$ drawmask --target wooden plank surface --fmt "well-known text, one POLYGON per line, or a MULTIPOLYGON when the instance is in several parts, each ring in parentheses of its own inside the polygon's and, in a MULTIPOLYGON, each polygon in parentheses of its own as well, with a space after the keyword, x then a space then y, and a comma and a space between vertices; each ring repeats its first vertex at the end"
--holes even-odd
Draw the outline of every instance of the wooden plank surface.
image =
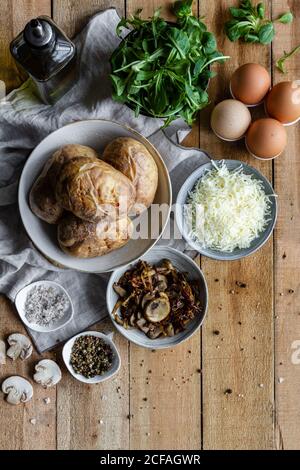
MULTIPOLYGON (((13 408, 3 400, 0 407, 0 417, 1 429, 6 431, 1 433, 0 449, 53 449, 56 445, 56 393, 55 389, 46 392, 40 387, 34 387, 34 400, 23 406, 13 408), (43 402, 44 397, 49 397, 51 401, 48 405, 43 402), (30 420, 36 418, 36 425, 31 425, 30 420)), ((51 0, 6 0, 0 2, 1 9, 0 22, 0 79, 5 82, 7 92, 20 84, 25 75, 18 70, 9 52, 9 43, 23 28, 28 20, 38 15, 43 14, 51 15, 51 0)), ((0 339, 6 339, 9 334, 16 332, 25 332, 12 305, 4 296, 0 296, 0 339)), ((20 375, 26 377, 32 377, 35 363, 41 358, 35 352, 30 359, 25 362, 19 360, 14 364, 8 357, 6 366, 1 366, 1 381, 9 375, 20 375)), ((44 357, 54 357, 53 353, 44 357)))
MULTIPOLYGON (((203 393, 203 444, 205 449, 237 449, 271 449, 273 444, 273 259, 272 239, 259 252, 241 261, 227 262, 218 262, 202 257, 202 267, 207 278, 210 295, 209 315, 203 327, 202 361, 203 393), (236 287, 237 280, 247 284, 246 288, 236 287)), ((211 81, 210 94, 212 101, 211 106, 201 113, 200 138, 201 147, 210 153, 215 159, 228 158, 244 161, 257 168, 272 181, 272 163, 260 161, 248 156, 243 143, 225 143, 214 136, 208 124, 212 107, 218 102, 229 97, 228 85, 230 76, 237 67, 248 62, 257 62, 269 68, 270 64, 270 47, 232 43, 223 34, 223 25, 228 13, 228 7, 233 5, 232 0, 224 0, 216 2, 200 2, 200 15, 205 17, 206 21, 217 36, 220 49, 232 58, 226 64, 217 66, 218 76, 211 81)), ((261 108, 254 113, 264 114, 261 108)))
MULTIPOLYGON (((140 349, 116 335, 122 359, 122 370, 114 380, 91 388, 76 381, 65 371, 58 387, 46 392, 42 388, 34 387, 35 397, 31 403, 13 409, 3 401, 0 407, 0 423, 6 432, 0 436, 0 449, 166 449, 262 448, 300 449, 300 432, 297 424, 300 417, 299 393, 300 389, 299 364, 292 364, 293 347, 300 346, 299 305, 299 265, 300 259, 299 228, 299 125, 288 129, 289 143, 286 153, 274 162, 260 162, 247 156, 242 144, 223 144, 209 130, 209 117, 213 104, 228 96, 228 78, 235 68, 245 62, 258 62, 271 69, 271 47, 231 44, 221 32, 227 9, 235 0, 204 1, 200 3, 200 13, 217 36, 220 49, 232 56, 229 63, 215 67, 219 73, 210 86, 211 106, 201 113, 200 126, 195 126, 185 144, 189 146, 201 146, 215 157, 238 158, 260 169, 274 184, 280 199, 280 212, 274 239, 255 255, 238 262, 222 263, 202 258, 201 263, 207 279, 210 292, 209 313, 201 333, 174 350, 153 352, 140 349), (247 288, 238 288, 236 281, 246 282, 247 288), (50 396, 51 402, 47 406, 42 400, 50 396), (32 417, 38 420, 34 426, 30 422, 32 417)), ((16 68, 8 52, 8 44, 30 18, 40 14, 51 14, 51 0, 0 0, 0 79, 5 80, 8 89, 17 86, 23 77, 16 68)), ((71 35, 80 30, 91 14, 112 5, 109 0, 74 1, 70 0, 52 0, 53 18, 71 35)), ((300 42, 300 20, 297 0, 274 0, 268 4, 274 18, 290 7, 297 15, 292 26, 277 25, 278 36, 272 46, 273 59, 300 42)), ((11 332, 24 331, 10 302, 0 297, 0 337, 5 338, 11 332)), ((163 14, 170 19, 170 1, 156 0, 126 0, 126 14, 133 13, 139 6, 144 8, 143 16, 150 16, 156 6, 164 5, 163 14)), ((1 380, 14 373, 32 378, 34 364, 40 357, 35 353, 29 361, 12 363, 8 358, 7 364, 1 371, 1 380)), ((299 72, 299 55, 288 63, 289 79, 295 78, 299 72)), ((274 83, 285 79, 272 65, 274 83)), ((114 2, 121 13, 125 11, 123 0, 114 2)), ((110 322, 98 324, 98 329, 111 329, 110 322)), ((61 365, 60 351, 45 356, 56 358, 61 365)), ((258 116, 263 110, 256 110, 258 116)))
MULTIPOLYGON (((69 374, 65 374, 64 379, 58 388, 57 397, 57 449, 122 449, 129 447, 129 380, 128 357, 128 343, 117 334, 116 344, 120 352, 122 364, 122 369, 116 378, 106 383, 95 386, 88 386, 73 379, 69 374)), ((53 17, 56 22, 64 27, 70 36, 77 33, 91 15, 108 7, 111 3, 106 0, 86 0, 82 2, 74 2, 70 0, 53 0, 53 17)), ((124 12, 124 4, 122 0, 118 0, 113 4, 119 8, 120 13, 124 12)), ((101 323, 98 329, 108 328, 112 330, 112 325, 101 323)))
MULTIPOLYGON (((201 445, 201 377, 199 373, 201 365, 200 354, 200 331, 189 341, 171 350, 151 352, 130 344, 130 412, 133 416, 130 422, 130 449, 199 449, 201 445)), ((173 2, 157 0, 144 2, 140 0, 127 0, 126 14, 132 14, 139 8, 143 7, 143 17, 152 16, 155 8, 164 5, 162 13, 167 19, 172 19, 172 13, 169 9, 173 2)), ((193 131, 184 144, 199 147, 199 127, 195 125, 193 131)), ((197 11, 197 2, 195 2, 195 11, 197 11)))
MULTIPOLYGON (((79 32, 86 24, 90 17, 100 11, 113 6, 116 8, 121 15, 125 10, 125 0, 114 0, 112 3, 111 0, 58 0, 52 0, 52 10, 53 18, 64 30, 70 37, 79 32)), ((102 34, 100 30, 98 34, 102 34)))
MULTIPOLYGON (((19 375, 27 379, 33 384, 34 392, 34 396, 32 400, 24 405, 14 406, 8 404, 1 396, 0 417, 1 429, 5 431, 1 433, 0 445, 0 449, 12 449, 16 450, 27 449, 54 449, 56 446, 56 392, 55 387, 47 391, 33 382, 34 366, 41 358, 35 351, 30 358, 24 361, 19 359, 14 362, 8 357, 6 361, 6 365, 1 365, 1 381, 12 375, 19 375), (44 398, 50 398, 50 404, 45 404, 44 398), (36 424, 31 424, 32 419, 36 419, 36 424)), ((0 301, 1 323, 1 329, 0 338, 4 341, 11 333, 22 333, 27 334, 20 321, 16 312, 11 303, 2 296, 0 301)), ((55 359, 55 353, 42 355, 43 357, 55 359)))
MULTIPOLYGON (((275 284, 276 288, 275 305, 275 353, 276 420, 276 448, 283 449, 300 449, 300 429, 298 425, 300 418, 300 408, 299 404, 300 388, 300 280, 299 272, 300 262, 300 194, 299 190, 300 172, 300 162, 299 157, 300 151, 299 124, 287 128, 288 138, 288 148, 284 155, 275 161, 275 189, 279 199, 279 214, 275 236, 275 284)), ((294 23, 287 28, 282 25, 277 25, 278 37, 273 44, 273 57, 275 62, 282 55, 284 50, 289 51, 300 43, 300 10, 298 1, 274 0, 272 12, 274 18, 290 7, 296 15, 294 23)), ((283 75, 273 64, 274 83, 286 80, 293 80, 300 77, 300 58, 299 54, 286 62, 287 75, 283 75)))
POLYGON ((51 15, 51 0, 1 0, 0 31, 0 55, 1 79, 5 82, 7 92, 21 83, 25 76, 17 67, 9 51, 9 45, 12 40, 23 28, 28 20, 38 15, 51 15))

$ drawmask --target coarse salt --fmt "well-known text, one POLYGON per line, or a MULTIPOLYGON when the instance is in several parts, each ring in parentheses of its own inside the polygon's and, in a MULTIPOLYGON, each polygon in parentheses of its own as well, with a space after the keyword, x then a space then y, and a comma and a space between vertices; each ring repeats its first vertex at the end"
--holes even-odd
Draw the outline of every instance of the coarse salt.
POLYGON ((34 287, 28 292, 25 303, 25 316, 29 323, 34 323, 41 326, 51 326, 63 317, 70 303, 65 293, 52 286, 44 286, 40 285, 34 287))

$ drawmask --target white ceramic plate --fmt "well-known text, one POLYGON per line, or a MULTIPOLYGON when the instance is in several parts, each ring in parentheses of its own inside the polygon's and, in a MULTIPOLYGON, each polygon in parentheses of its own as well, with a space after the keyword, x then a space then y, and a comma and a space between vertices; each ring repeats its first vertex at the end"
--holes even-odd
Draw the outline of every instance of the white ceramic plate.
POLYGON ((87 120, 75 122, 65 126, 49 135, 33 150, 24 167, 19 184, 19 205, 21 217, 25 228, 29 236, 37 248, 49 259, 69 268, 86 272, 93 272, 97 273, 111 271, 117 268, 128 264, 139 258, 154 245, 166 226, 170 213, 172 197, 171 183, 167 169, 160 155, 150 142, 134 130, 115 122, 103 120, 87 120), (157 233, 151 237, 151 210, 145 211, 141 217, 133 220, 136 229, 139 223, 143 225, 148 224, 149 237, 145 239, 131 240, 123 247, 103 256, 89 259, 80 259, 67 255, 59 248, 56 237, 56 226, 47 224, 33 214, 30 208, 28 198, 31 187, 48 159, 55 151, 64 145, 75 143, 90 146, 98 151, 100 155, 106 145, 115 138, 121 136, 135 138, 144 144, 155 160, 158 167, 158 187, 155 198, 154 203, 167 205, 170 209, 162 214, 157 233))
POLYGON ((74 313, 73 305, 70 297, 67 291, 61 285, 57 283, 52 281, 42 280, 30 284, 21 289, 17 294, 15 300, 15 305, 19 315, 22 321, 26 326, 32 330, 43 333, 47 333, 55 331, 67 325, 72 318, 74 313), (64 293, 67 297, 69 302, 69 306, 66 310, 62 318, 50 326, 41 326, 35 323, 31 323, 26 319, 25 312, 25 304, 28 292, 35 286, 53 287, 59 291, 60 293, 64 293))
POLYGON ((129 266, 120 268, 112 273, 107 288, 107 307, 112 321, 120 333, 132 342, 140 346, 151 349, 162 349, 174 347, 192 336, 200 327, 205 317, 208 304, 208 292, 206 282, 203 273, 197 264, 188 256, 172 248, 163 246, 156 246, 149 252, 140 259, 156 265, 164 259, 169 259, 178 271, 187 272, 189 280, 199 280, 201 291, 201 302, 203 309, 202 314, 195 317, 187 326, 185 330, 172 337, 165 337, 152 340, 146 336, 143 332, 136 328, 127 329, 116 323, 111 313, 118 298, 113 288, 113 284, 118 281, 123 274, 135 264, 135 262, 129 266))
POLYGON ((119 371, 121 364, 121 359, 118 351, 115 345, 112 340, 113 338, 113 333, 105 334, 95 331, 87 331, 77 335, 72 338, 64 345, 62 353, 65 364, 67 368, 73 377, 82 382, 90 384, 94 384, 102 382, 111 378, 119 371), (86 336, 90 335, 101 338, 104 341, 109 344, 113 351, 114 356, 112 366, 107 372, 102 375, 99 375, 89 379, 80 374, 75 373, 73 368, 70 363, 71 352, 74 343, 77 338, 82 336, 86 336))

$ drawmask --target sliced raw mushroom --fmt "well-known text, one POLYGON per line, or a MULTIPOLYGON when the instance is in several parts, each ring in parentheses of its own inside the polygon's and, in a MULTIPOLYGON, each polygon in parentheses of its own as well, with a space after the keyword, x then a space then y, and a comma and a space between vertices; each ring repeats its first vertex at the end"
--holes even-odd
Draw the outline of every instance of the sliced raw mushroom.
POLYGON ((127 294, 126 290, 122 287, 120 286, 116 283, 114 283, 113 286, 114 291, 122 298, 126 296, 127 294))
POLYGON ((146 306, 145 311, 145 316, 147 320, 153 323, 158 323, 164 320, 170 313, 170 303, 168 298, 166 295, 164 296, 161 295, 160 297, 156 298, 148 303, 146 306))
POLYGON ((9 404, 17 405, 22 402, 23 403, 28 402, 32 398, 33 394, 33 390, 32 386, 29 381, 28 381, 22 377, 18 376, 11 376, 5 380, 2 384, 2 390, 4 394, 8 394, 6 399, 9 404))
POLYGON ((8 355, 11 359, 16 360, 19 356, 23 361, 31 356, 33 350, 32 345, 30 341, 25 335, 17 333, 10 335, 7 340, 10 346, 10 347, 7 351, 7 357, 8 355))
POLYGON ((62 376, 61 371, 58 365, 53 360, 45 359, 39 362, 35 367, 36 372, 33 377, 35 382, 42 385, 45 389, 53 386, 57 384, 61 380, 62 376))
POLYGON ((0 365, 5 365, 6 363, 6 345, 4 341, 2 340, 0 340, 0 365))

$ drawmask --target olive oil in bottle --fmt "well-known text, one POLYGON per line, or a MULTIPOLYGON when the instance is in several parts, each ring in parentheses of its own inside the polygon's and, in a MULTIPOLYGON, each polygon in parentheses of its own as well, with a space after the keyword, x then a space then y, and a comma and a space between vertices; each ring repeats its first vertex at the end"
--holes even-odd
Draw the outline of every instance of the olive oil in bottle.
POLYGON ((42 16, 33 19, 26 25, 24 30, 11 42, 10 49, 12 55, 16 61, 29 75, 32 79, 36 87, 38 93, 43 102, 47 104, 53 104, 57 101, 72 87, 76 80, 76 48, 74 44, 56 24, 48 16, 42 16))

